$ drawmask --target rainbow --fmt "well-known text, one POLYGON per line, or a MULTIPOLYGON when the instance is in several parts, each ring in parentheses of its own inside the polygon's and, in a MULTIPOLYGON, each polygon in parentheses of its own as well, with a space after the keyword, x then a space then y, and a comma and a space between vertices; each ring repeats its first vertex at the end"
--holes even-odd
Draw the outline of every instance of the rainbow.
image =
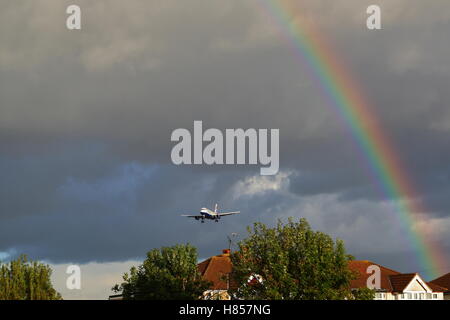
POLYGON ((379 124, 371 106, 352 77, 348 69, 344 67, 336 52, 328 46, 325 37, 299 16, 300 10, 292 6, 292 1, 278 0, 259 0, 278 25, 296 54, 307 66, 318 86, 332 103, 331 104, 347 127, 352 138, 357 144, 368 165, 371 175, 376 178, 377 185, 394 204, 401 225, 417 257, 416 264, 421 268, 420 272, 429 280, 447 271, 447 261, 444 252, 437 243, 431 239, 420 220, 427 211, 423 206, 420 200, 419 194, 407 175, 398 155, 379 124))

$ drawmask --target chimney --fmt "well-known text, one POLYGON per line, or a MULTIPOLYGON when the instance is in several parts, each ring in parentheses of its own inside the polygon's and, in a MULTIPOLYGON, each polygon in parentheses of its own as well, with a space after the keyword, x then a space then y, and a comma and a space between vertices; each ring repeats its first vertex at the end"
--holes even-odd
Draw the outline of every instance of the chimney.
POLYGON ((224 254, 230 254, 230 249, 223 249, 222 252, 224 254))

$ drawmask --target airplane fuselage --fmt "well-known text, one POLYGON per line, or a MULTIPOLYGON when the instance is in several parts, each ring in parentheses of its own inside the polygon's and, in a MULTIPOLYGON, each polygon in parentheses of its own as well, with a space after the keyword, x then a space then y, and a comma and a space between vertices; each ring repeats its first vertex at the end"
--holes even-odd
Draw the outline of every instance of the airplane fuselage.
POLYGON ((208 220, 213 220, 217 222, 221 219, 221 217, 240 213, 240 211, 226 212, 219 212, 218 209, 218 205, 216 204, 214 208, 214 211, 204 207, 200 209, 200 214, 196 215, 181 215, 183 216, 191 218, 195 218, 195 220, 199 220, 203 223, 205 219, 208 220))
POLYGON ((202 221, 205 219, 213 220, 217 220, 216 221, 220 219, 220 217, 217 213, 213 211, 208 209, 209 208, 202 208, 201 207, 200 214, 202 217, 198 219, 202 219, 202 221))

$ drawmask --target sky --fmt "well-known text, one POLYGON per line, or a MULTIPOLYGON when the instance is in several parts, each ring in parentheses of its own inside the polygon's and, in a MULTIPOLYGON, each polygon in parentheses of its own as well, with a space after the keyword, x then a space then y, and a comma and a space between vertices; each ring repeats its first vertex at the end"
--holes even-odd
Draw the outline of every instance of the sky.
MULTIPOLYGON (((344 240, 348 252, 360 259, 371 260, 402 272, 423 272, 396 214, 392 200, 380 194, 345 127, 314 82, 306 66, 296 57, 277 24, 259 0, 164 0, 95 0, 30 0, 14 1, 0 0, 0 260, 7 260, 23 253, 48 263, 54 268, 55 285, 65 299, 104 299, 112 293, 110 289, 132 265, 140 264, 149 249, 189 242, 197 247, 200 259, 219 253, 228 246, 227 235, 236 232, 238 240, 246 237, 246 227, 257 220, 273 226, 278 219, 306 217, 313 228, 344 240), (192 130, 194 120, 202 120, 204 128, 280 128, 280 170, 276 176, 260 176, 259 165, 222 166, 175 166, 169 157, 174 144, 170 140, 171 132, 179 127, 192 130), (241 215, 203 224, 178 216, 187 213, 197 213, 201 207, 213 207, 216 202, 225 211, 241 210, 241 215), (82 271, 82 290, 66 290, 65 266, 78 263, 82 271), (66 8, 71 4, 80 5, 82 12, 82 29, 74 32, 66 29, 66 8)), ((418 187, 419 195, 427 210, 416 223, 426 227, 427 233, 450 254, 450 93, 448 86, 450 79, 450 7, 447 0, 334 0, 304 0, 299 3, 299 14, 319 28, 364 91, 385 133, 395 147, 409 176, 418 187), (382 8, 382 30, 371 31, 366 28, 366 8, 375 2, 382 8)))

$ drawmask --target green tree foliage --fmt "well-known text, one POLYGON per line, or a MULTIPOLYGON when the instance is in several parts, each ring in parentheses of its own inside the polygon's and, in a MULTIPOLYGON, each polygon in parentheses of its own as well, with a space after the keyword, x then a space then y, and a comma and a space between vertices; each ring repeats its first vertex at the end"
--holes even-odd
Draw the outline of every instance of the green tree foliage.
POLYGON ((356 300, 373 300, 375 297, 375 290, 370 289, 366 287, 367 288, 360 288, 356 290, 353 290, 353 299, 356 300))
POLYGON ((246 299, 306 299, 310 300, 321 299, 356 299, 350 289, 350 281, 355 277, 347 263, 353 258, 346 254, 343 241, 339 240, 335 241, 328 235, 321 232, 313 231, 305 219, 300 219, 298 223, 289 218, 287 225, 279 221, 275 228, 269 228, 261 223, 255 223, 252 228, 248 227, 249 236, 238 244, 239 250, 232 254, 233 271, 232 276, 236 283, 241 284, 233 293, 234 297, 246 299), (251 276, 253 281, 248 281, 251 276))
POLYGON ((39 262, 30 260, 24 255, 23 255, 18 258, 8 263, 0 263, 0 300, 60 300, 61 296, 53 287, 50 279, 52 271, 50 267, 39 262))
POLYGON ((198 299, 202 294, 206 290, 210 287, 210 283, 203 280, 197 268, 197 252, 196 248, 188 244, 184 245, 177 245, 170 247, 164 247, 160 249, 154 249, 147 253, 147 258, 141 266, 131 268, 129 273, 125 273, 123 277, 124 282, 119 285, 115 285, 112 290, 117 293, 122 292, 124 299, 133 300, 145 300, 198 299))

